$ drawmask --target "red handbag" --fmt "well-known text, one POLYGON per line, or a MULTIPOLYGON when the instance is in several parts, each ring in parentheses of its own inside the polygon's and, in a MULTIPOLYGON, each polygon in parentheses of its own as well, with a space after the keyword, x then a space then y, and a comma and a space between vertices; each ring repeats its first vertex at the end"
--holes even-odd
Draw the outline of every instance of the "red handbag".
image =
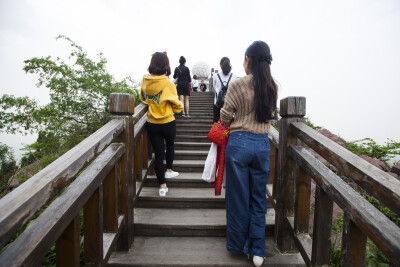
POLYGON ((213 142, 219 146, 226 145, 227 145, 228 140, 230 133, 230 129, 224 126, 221 122, 221 120, 219 120, 216 124, 215 122, 207 136, 207 139, 213 142))

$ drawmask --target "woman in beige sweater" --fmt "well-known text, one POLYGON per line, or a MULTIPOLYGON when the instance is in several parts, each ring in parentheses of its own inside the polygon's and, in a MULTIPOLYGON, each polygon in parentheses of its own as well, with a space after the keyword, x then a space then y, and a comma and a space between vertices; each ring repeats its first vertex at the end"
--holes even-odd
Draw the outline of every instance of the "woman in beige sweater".
POLYGON ((253 256, 253 262, 255 266, 261 266, 265 258, 265 215, 267 211, 266 186, 270 170, 269 154, 270 150, 268 135, 272 119, 276 116, 277 86, 271 75, 270 66, 272 59, 268 45, 262 41, 256 41, 248 47, 245 53, 244 69, 247 76, 237 79, 230 84, 226 95, 225 102, 220 114, 222 122, 226 126, 230 125, 231 132, 225 154, 226 188, 227 246, 228 251, 235 253, 241 253, 253 256))

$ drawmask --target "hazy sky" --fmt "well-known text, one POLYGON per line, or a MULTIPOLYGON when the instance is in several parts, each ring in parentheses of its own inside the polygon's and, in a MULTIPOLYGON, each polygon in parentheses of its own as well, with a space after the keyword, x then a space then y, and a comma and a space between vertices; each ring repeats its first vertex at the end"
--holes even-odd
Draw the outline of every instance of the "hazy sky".
MULTIPOLYGON (((13 0, 0 0, 0 95, 5 93, 33 97, 43 104, 48 101, 48 89, 36 87, 37 77, 22 70, 25 59, 50 55, 67 58, 70 48, 67 42, 54 38, 61 34, 69 36, 94 58, 101 51, 108 60, 108 70, 119 80, 129 75, 137 80, 146 72, 151 54, 156 51, 168 51, 172 68, 178 65, 179 56, 184 55, 190 68, 198 61, 207 61, 211 67, 218 68, 220 57, 230 56, 234 72, 240 76, 245 75, 242 66, 245 49, 255 40, 265 40, 270 46, 273 57, 272 68, 273 77, 280 83, 279 99, 289 96, 305 96, 307 100, 307 116, 317 125, 321 125, 349 141, 371 136, 381 144, 388 138, 400 141, 399 109, 400 87, 400 0, 341 0, 287 1, 283 0, 257 1, 192 1, 188 0, 174 1, 117 1, 97 1, 13 0)), ((21 142, 30 144, 36 138, 0 134, 0 141, 14 147, 17 153, 21 142)))

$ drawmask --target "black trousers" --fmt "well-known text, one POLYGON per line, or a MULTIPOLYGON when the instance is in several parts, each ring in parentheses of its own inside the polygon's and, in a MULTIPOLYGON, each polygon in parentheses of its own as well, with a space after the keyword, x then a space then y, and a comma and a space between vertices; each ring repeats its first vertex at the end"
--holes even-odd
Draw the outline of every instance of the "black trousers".
POLYGON ((147 131, 150 138, 151 143, 155 152, 155 171, 157 179, 160 185, 166 183, 165 176, 165 170, 167 169, 171 169, 172 167, 174 156, 174 144, 176 136, 176 120, 165 124, 155 124, 147 122, 147 131), (164 152, 166 159, 166 168, 164 166, 164 152), (165 150, 165 146, 166 144, 166 152, 165 150), (166 142, 164 146, 164 141, 166 142))
POLYGON ((219 121, 218 120, 220 119, 220 111, 221 109, 214 105, 213 106, 213 119, 215 123, 219 121))

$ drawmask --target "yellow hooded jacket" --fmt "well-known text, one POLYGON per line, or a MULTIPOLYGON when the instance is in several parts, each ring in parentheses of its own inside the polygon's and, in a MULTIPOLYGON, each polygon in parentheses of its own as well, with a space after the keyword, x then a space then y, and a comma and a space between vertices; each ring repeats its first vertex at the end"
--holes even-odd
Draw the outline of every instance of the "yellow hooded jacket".
POLYGON ((141 83, 140 98, 142 102, 148 105, 147 121, 151 123, 160 124, 168 123, 175 120, 174 113, 181 112, 183 108, 183 104, 179 100, 176 88, 174 84, 165 75, 157 76, 144 75, 141 83))

